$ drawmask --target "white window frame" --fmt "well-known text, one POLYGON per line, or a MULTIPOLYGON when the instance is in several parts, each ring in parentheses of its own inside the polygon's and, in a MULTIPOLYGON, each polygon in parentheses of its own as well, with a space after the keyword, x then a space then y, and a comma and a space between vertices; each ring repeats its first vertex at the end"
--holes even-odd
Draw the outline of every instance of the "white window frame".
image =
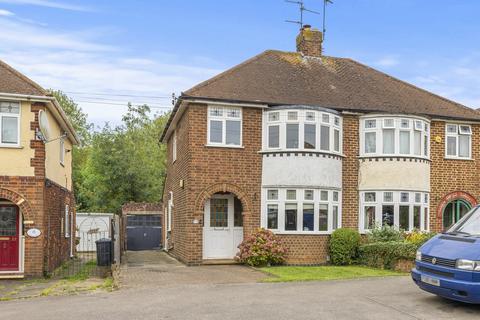
POLYGON ((458 123, 445 123, 445 159, 450 159, 471 160, 472 158, 472 142, 473 134, 471 125, 458 123), (469 136, 469 157, 463 157, 459 155, 460 145, 460 136, 469 136), (456 148, 455 155, 448 155, 448 137, 452 137, 455 138, 456 144, 456 148), (456 133, 452 133, 448 132, 448 126, 456 126, 456 133), (469 133, 461 133, 461 127, 469 127, 469 133))
POLYGON ((324 234, 330 234, 334 231, 333 226, 333 208, 334 206, 338 207, 338 228, 342 228, 342 194, 341 190, 324 188, 315 188, 309 187, 305 188, 291 187, 264 187, 262 190, 262 210, 261 221, 262 227, 267 228, 268 226, 268 205, 277 205, 278 214, 277 219, 277 229, 271 229, 274 233, 281 234, 297 234, 301 235, 324 234), (286 204, 297 204, 297 227, 295 231, 285 230, 285 210, 286 204), (305 204, 314 204, 314 231, 303 231, 303 209, 305 204), (328 231, 319 231, 319 216, 320 204, 328 204, 328 231), (287 190, 296 190, 296 200, 287 200, 286 197, 287 190), (278 190, 278 199, 267 199, 268 190, 278 190), (305 190, 313 190, 313 200, 305 200, 305 190), (328 200, 321 200, 321 191, 328 191, 328 200), (333 193, 338 191, 338 201, 333 201, 333 193))
POLYGON ((65 227, 64 225, 65 230, 64 234, 65 238, 69 238, 70 236, 70 213, 69 206, 67 203, 65 206, 65 215, 64 219, 65 227))
POLYGON ((15 101, 0 101, 0 103, 7 103, 18 104, 19 110, 18 114, 14 113, 4 113, 0 112, 0 147, 13 148, 22 146, 21 145, 21 119, 22 107, 21 102, 15 101), (17 118, 17 143, 3 143, 2 140, 2 118, 4 117, 17 118))
POLYGON ((242 107, 225 106, 215 105, 210 105, 207 109, 207 146, 219 147, 234 148, 243 148, 243 111, 242 107), (240 122, 240 139, 239 144, 226 144, 226 121, 236 121, 240 122), (222 122, 222 142, 210 142, 210 133, 211 121, 218 121, 222 122), (239 110, 239 117, 229 117, 226 111, 230 109, 239 110), (213 109, 224 109, 221 116, 212 116, 210 111, 213 109))
POLYGON ((382 115, 369 115, 360 117, 360 157, 409 157, 429 159, 430 155, 430 136, 429 131, 430 123, 428 119, 413 116, 397 115, 388 116, 382 115), (384 135, 383 137, 384 130, 393 130, 394 134, 394 146, 393 153, 384 153, 384 135), (400 132, 409 132, 409 153, 400 153, 401 148, 400 141, 400 132), (370 133, 375 135, 376 147, 374 152, 366 152, 366 133, 370 133), (421 131, 420 148, 420 155, 415 154, 415 132, 421 131), (376 123, 375 127, 371 128, 366 127, 367 122, 372 121, 373 119, 376 123), (421 123, 422 130, 419 130, 419 127, 414 124, 421 123), (401 126, 408 120, 408 126, 401 126))
POLYGON ((174 130, 173 134, 172 143, 172 163, 176 161, 177 157, 177 133, 176 135, 177 130, 174 130))
POLYGON ((265 110, 263 117, 263 152, 280 151, 291 152, 293 151, 327 153, 331 154, 342 155, 343 149, 343 120, 340 115, 322 110, 310 109, 292 109, 286 108, 284 109, 279 109, 265 110), (287 124, 298 124, 298 148, 287 148, 287 124), (305 125, 315 125, 315 148, 305 148, 305 125), (269 132, 271 126, 279 126, 279 142, 278 147, 270 147, 269 132), (321 149, 321 126, 328 127, 329 135, 329 149, 321 149), (338 150, 335 150, 335 132, 338 131, 338 150), (288 114, 294 112, 298 114, 296 119, 289 119, 288 114), (274 120, 270 120, 270 114, 276 113, 280 116, 274 120), (314 119, 308 118, 306 114, 314 114, 314 119), (328 122, 323 119, 328 117, 328 122))
POLYGON ((366 190, 360 192, 359 197, 360 201, 359 224, 359 232, 364 234, 372 230, 370 229, 365 229, 365 207, 375 207, 375 226, 382 226, 382 207, 385 205, 389 205, 394 207, 394 227, 399 230, 400 222, 400 206, 409 206, 409 226, 407 232, 412 232, 414 229, 414 207, 420 207, 420 231, 427 232, 429 231, 429 220, 425 220, 425 213, 429 214, 430 211, 429 206, 429 201, 430 197, 428 192, 422 191, 388 190, 366 190), (368 202, 364 199, 366 193, 375 193, 376 201, 368 202), (390 191, 393 195, 391 202, 384 202, 384 194, 390 191), (408 201, 405 202, 401 202, 401 193, 408 193, 408 201), (421 193, 420 202, 416 202, 415 194, 421 193), (424 225, 426 221, 428 225, 424 225))

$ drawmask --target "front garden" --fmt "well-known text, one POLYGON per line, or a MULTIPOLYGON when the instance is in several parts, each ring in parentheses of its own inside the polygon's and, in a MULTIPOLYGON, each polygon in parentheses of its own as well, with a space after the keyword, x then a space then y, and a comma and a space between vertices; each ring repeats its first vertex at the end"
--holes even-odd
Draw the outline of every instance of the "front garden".
POLYGON ((250 266, 255 267, 273 276, 265 281, 272 282, 351 279, 360 278, 406 275, 413 266, 417 249, 434 235, 433 233, 424 233, 416 231, 408 233, 389 227, 380 227, 373 230, 366 235, 360 235, 356 230, 343 228, 336 230, 331 236, 329 243, 329 264, 324 266, 283 266, 289 250, 276 235, 268 230, 260 229, 249 237, 245 239, 239 247, 240 251, 237 256, 237 260, 250 266))

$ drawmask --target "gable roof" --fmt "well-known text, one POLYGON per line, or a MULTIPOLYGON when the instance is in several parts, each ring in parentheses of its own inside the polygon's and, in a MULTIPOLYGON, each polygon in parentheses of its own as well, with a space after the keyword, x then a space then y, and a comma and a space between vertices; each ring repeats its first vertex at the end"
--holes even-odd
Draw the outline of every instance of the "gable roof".
POLYGON ((268 50, 243 63, 216 76, 190 89, 183 94, 185 97, 208 98, 220 100, 256 102, 272 105, 287 104, 298 104, 322 106, 343 111, 402 113, 424 115, 434 117, 473 120, 480 120, 480 113, 472 109, 412 85, 350 59, 323 56, 319 57, 306 57, 299 53, 268 50))
POLYGON ((47 96, 47 92, 43 88, 27 77, 10 66, 4 62, 0 60, 0 93, 19 94, 26 95, 43 96, 47 96))

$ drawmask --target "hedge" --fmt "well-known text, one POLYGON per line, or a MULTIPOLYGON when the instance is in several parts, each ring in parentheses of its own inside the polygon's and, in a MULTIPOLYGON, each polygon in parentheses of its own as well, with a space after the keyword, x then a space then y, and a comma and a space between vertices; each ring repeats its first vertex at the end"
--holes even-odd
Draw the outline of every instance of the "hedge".
POLYGON ((358 250, 359 254, 359 261, 360 263, 371 267, 393 269, 398 261, 403 259, 410 260, 414 260, 418 246, 414 244, 405 242, 395 241, 390 241, 388 242, 378 242, 361 245, 358 250))
POLYGON ((355 263, 357 258, 358 252, 358 248, 361 241, 361 237, 357 230, 341 228, 336 230, 332 233, 331 238, 329 244, 329 248, 330 256, 332 264, 337 265, 350 265, 355 263))

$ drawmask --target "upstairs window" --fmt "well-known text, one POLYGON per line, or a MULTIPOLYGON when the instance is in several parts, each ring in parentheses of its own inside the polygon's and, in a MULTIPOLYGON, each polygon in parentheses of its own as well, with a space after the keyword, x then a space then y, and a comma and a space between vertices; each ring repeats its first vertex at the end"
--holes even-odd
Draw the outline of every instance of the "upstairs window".
POLYGON ((242 140, 242 109, 235 107, 211 106, 208 109, 208 144, 216 146, 232 146, 237 147, 241 146, 242 140))
POLYGON ((0 145, 7 146, 19 146, 20 126, 20 104, 17 102, 0 102, 0 145))
POLYGON ((445 141, 446 145, 446 157, 448 158, 471 159, 471 142, 472 130, 470 125, 450 124, 446 124, 446 137, 445 141))
POLYGON ((323 111, 312 109, 302 109, 296 110, 280 109, 282 110, 269 111, 265 112, 264 119, 264 150, 289 150, 312 151, 334 153, 340 154, 342 150, 342 122, 341 117, 323 111))
POLYGON ((412 156, 425 158, 429 158, 429 123, 424 120, 414 119, 407 117, 379 117, 375 118, 361 119, 361 156, 412 156))

